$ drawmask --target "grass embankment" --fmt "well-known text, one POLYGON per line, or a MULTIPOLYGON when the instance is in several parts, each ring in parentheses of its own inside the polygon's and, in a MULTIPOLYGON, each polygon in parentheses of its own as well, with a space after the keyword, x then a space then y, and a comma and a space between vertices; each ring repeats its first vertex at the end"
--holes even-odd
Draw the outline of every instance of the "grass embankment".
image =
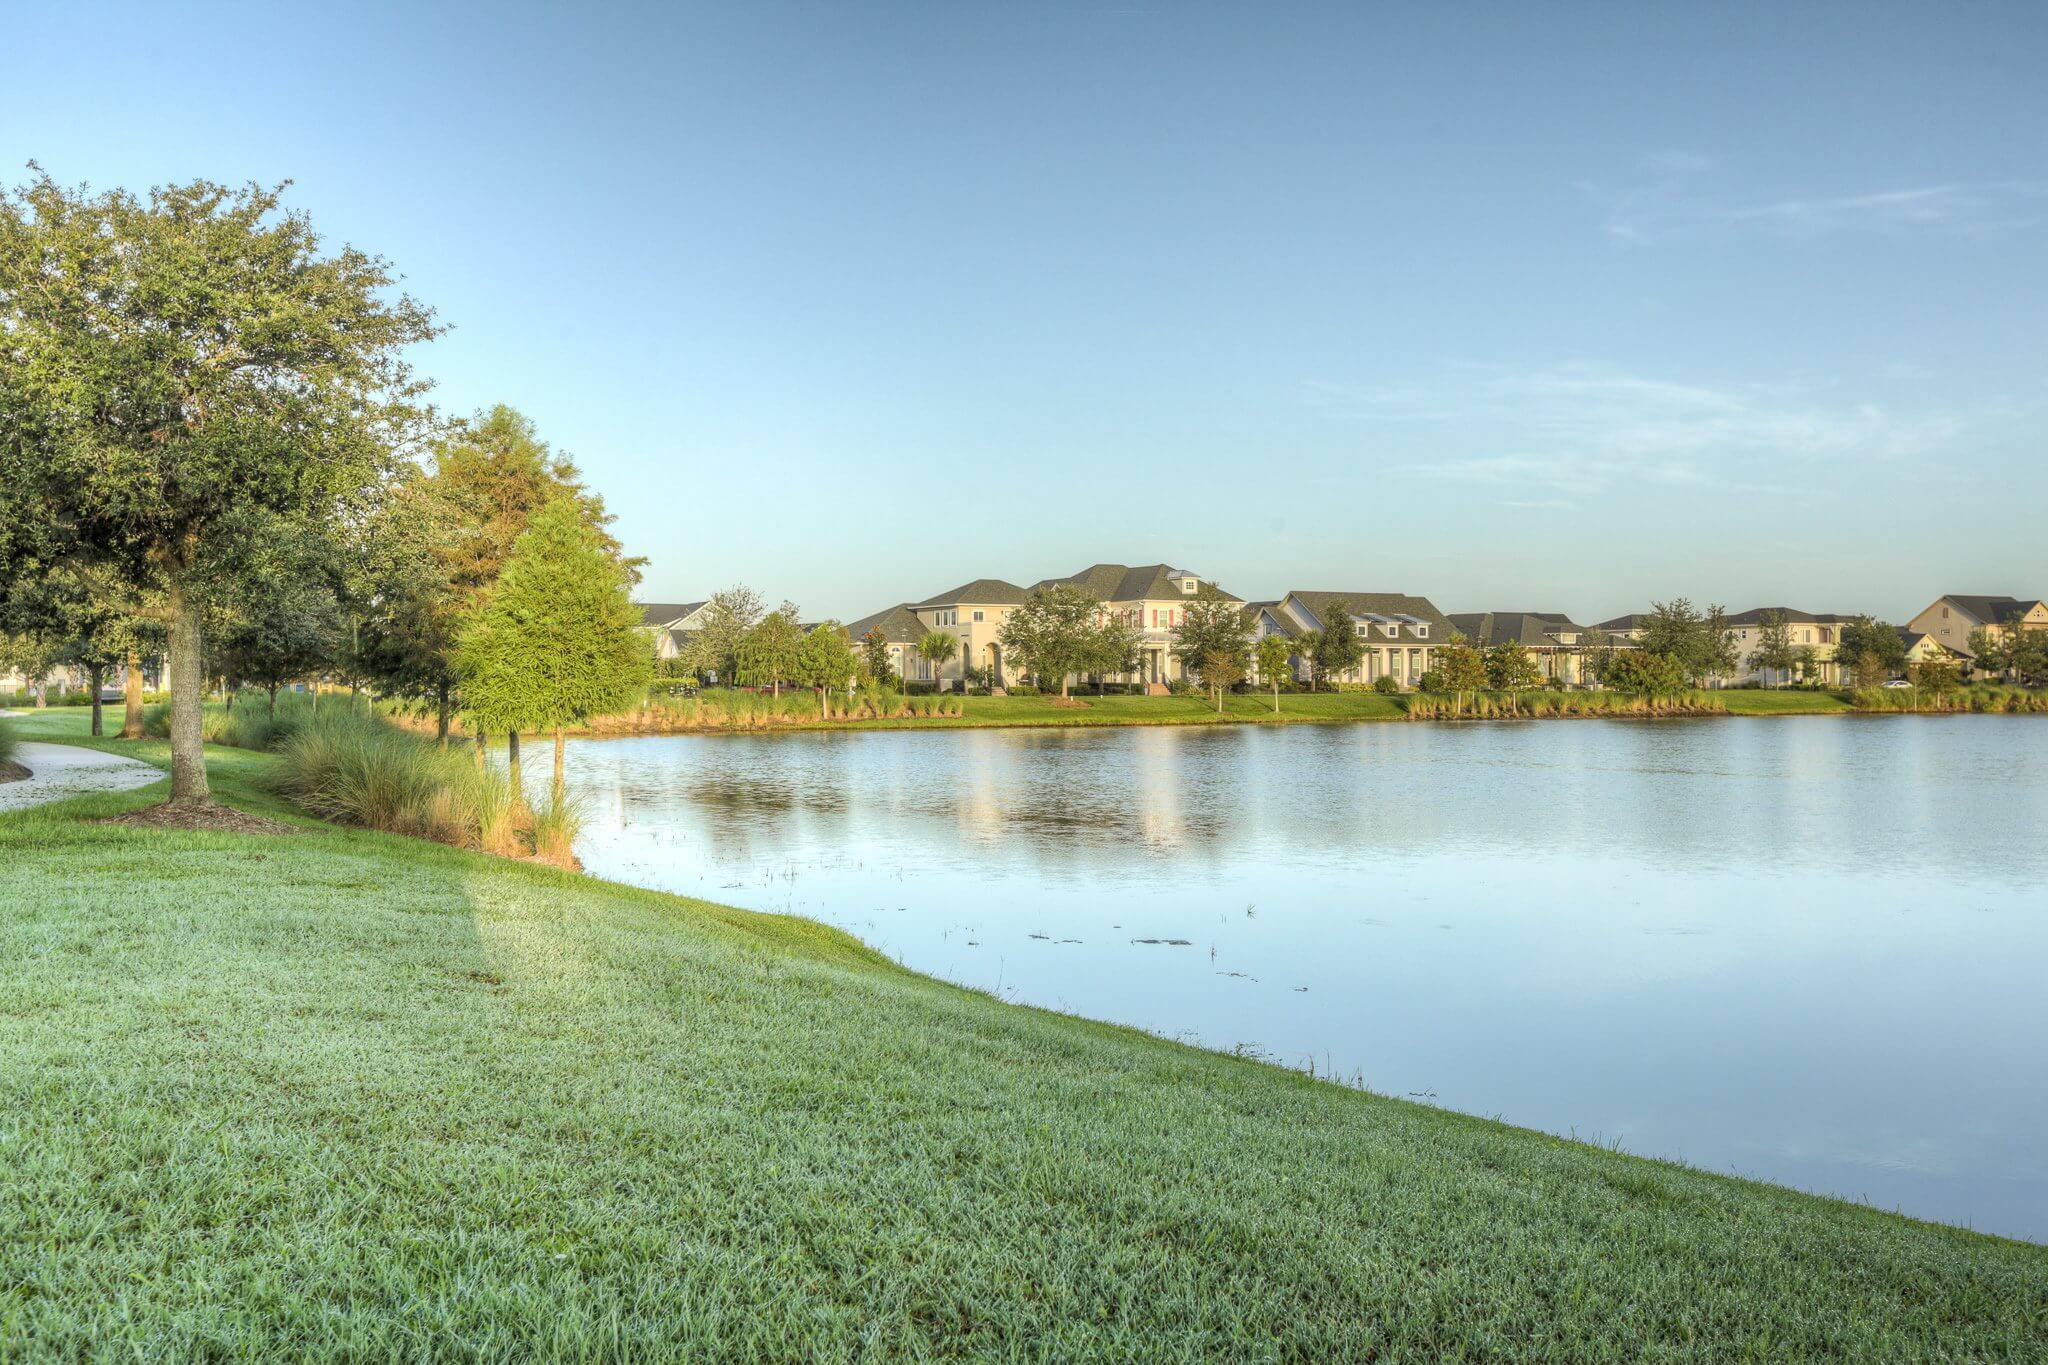
MULTIPOLYGON (((2048 1251, 1635 1158, 1313 1081, 1286 1071, 1000 1002, 901 971, 837 932, 379 834, 314 825, 273 839, 92 824, 162 795, 158 787, 0 821, 0 1355, 472 1357, 1183 1359, 1746 1359, 2027 1358, 2048 1334, 2048 1251)), ((259 782, 275 757, 222 749, 209 754, 217 793, 248 810, 296 820, 259 782)), ((162 744, 96 746, 163 762, 162 744)))

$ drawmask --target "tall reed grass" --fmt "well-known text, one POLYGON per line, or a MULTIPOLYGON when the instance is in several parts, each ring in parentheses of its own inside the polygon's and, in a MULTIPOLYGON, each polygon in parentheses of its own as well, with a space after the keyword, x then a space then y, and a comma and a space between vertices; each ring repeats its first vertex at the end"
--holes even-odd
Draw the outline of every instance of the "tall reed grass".
POLYGON ((594 734, 665 733, 712 730, 752 730, 848 721, 923 718, 956 718, 964 715, 964 705, 957 695, 906 695, 892 689, 864 689, 854 694, 831 693, 821 702, 816 692, 792 691, 779 696, 720 689, 681 698, 653 698, 640 710, 591 719, 584 728, 594 734))
MULTIPOLYGON (((202 711, 202 730, 204 742, 260 752, 277 750, 313 720, 314 712, 310 699, 302 694, 282 694, 274 717, 270 714, 267 695, 243 693, 226 703, 208 703, 202 711)), ((153 738, 169 738, 170 712, 168 702, 148 706, 144 712, 144 732, 153 738)))
POLYGON ((580 814, 572 800, 548 800, 536 809, 514 800, 506 773, 379 718, 346 708, 333 708, 300 725, 280 744, 280 762, 268 781, 272 788, 307 812, 327 820, 511 856, 537 856, 562 866, 574 867, 573 842, 580 829, 580 814))
POLYGON ((1969 686, 1938 690, 1923 688, 1861 688, 1848 695, 1852 706, 1861 711, 1960 713, 2048 714, 2048 691, 1993 684, 1977 684, 1969 686))
POLYGON ((1478 692, 1461 694, 1411 694, 1401 699, 1408 719, 1425 720, 1717 715, 1726 713, 1726 702, 1710 693, 1696 690, 1667 695, 1579 691, 1533 691, 1516 693, 1478 692))

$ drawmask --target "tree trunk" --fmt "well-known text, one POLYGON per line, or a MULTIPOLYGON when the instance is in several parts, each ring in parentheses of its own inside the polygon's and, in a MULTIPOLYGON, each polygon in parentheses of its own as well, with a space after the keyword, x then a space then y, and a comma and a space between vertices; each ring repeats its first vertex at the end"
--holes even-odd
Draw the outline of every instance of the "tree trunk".
POLYGON ((126 676, 124 686, 124 726, 119 738, 126 740, 140 740, 144 733, 144 690, 139 650, 131 649, 128 654, 126 676))
POLYGON ((1280 713, 1280 693, 1277 676, 1273 684, 1273 707, 1275 715, 1280 713))
POLYGON ((320 692, 319 680, 316 676, 309 684, 311 693, 311 713, 317 717, 319 708, 320 692))
POLYGON ((450 716, 451 704, 449 687, 444 683, 437 688, 437 736, 440 746, 444 749, 448 746, 450 731, 450 716))
POLYGON ((275 681, 268 685, 268 713, 270 721, 275 722, 277 713, 277 705, 278 685, 275 681))
POLYGON ((558 725, 553 732, 553 756, 552 799, 558 809, 563 799, 565 788, 565 731, 558 725))
POLYGON ((94 737, 103 737, 103 715, 101 697, 104 679, 104 667, 95 665, 88 669, 88 680, 92 689, 90 734, 94 737))
POLYGON ((182 587, 174 577, 169 585, 169 664, 171 771, 170 804, 205 804, 211 800, 203 753, 203 639, 199 607, 187 598, 182 587))
POLYGON ((487 748, 485 731, 479 726, 473 730, 473 742, 475 762, 480 774, 484 771, 487 765, 487 748))
POLYGON ((517 805, 522 799, 522 790, 519 734, 516 729, 508 730, 508 764, 510 792, 513 803, 517 805))

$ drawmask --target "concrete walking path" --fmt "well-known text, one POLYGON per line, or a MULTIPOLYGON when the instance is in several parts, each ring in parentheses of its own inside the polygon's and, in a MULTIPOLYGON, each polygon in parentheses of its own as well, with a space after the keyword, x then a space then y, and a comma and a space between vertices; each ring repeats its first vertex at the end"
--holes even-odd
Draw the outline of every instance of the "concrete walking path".
POLYGON ((19 743, 13 760, 30 770, 30 778, 0 784, 0 812, 23 809, 87 793, 131 790, 165 778, 164 770, 131 758, 60 744, 25 740, 19 743))

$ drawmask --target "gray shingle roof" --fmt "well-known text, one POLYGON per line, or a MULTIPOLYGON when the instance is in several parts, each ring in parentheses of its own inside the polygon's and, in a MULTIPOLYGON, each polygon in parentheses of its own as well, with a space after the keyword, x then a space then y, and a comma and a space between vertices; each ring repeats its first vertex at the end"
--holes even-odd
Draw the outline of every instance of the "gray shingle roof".
POLYGON ((2006 622, 2022 616, 2041 599, 2022 599, 2000 595, 1968 595, 1946 594, 1942 600, 1956 605, 1981 622, 1989 624, 2006 622))
POLYGON ((683 603, 655 603, 635 604, 641 612, 642 625, 648 627, 664 627, 691 614, 707 604, 703 601, 683 603))
POLYGON ((983 577, 963 585, 955 589, 929 597, 916 604, 922 606, 949 605, 963 603, 975 603, 996 605, 1021 604, 1026 596, 1025 590, 1008 581, 983 577))
MULTIPOLYGON (((1200 576, 1163 563, 1135 567, 1109 563, 1098 563, 1068 577, 1044 579, 1033 585, 1034 589, 1060 585, 1074 587, 1103 602, 1119 602, 1186 598, 1174 580, 1200 576)), ((1203 586, 1226 597, 1235 597, 1208 580, 1200 580, 1203 586)))
POLYGON ((851 623, 845 627, 851 639, 857 643, 878 626, 889 643, 914 644, 927 633, 928 629, 912 610, 911 604, 905 603, 890 607, 851 623))
MULTIPOLYGON (((1452 622, 1427 599, 1398 593, 1348 592, 1343 591, 1295 590, 1288 593, 1282 602, 1292 601, 1312 619, 1312 628, 1320 629, 1326 612, 1333 604, 1342 603, 1354 620, 1376 614, 1390 617, 1415 616, 1430 624, 1429 640, 1434 644, 1449 636, 1452 622)), ((1411 625, 1409 631, 1398 638, 1408 638, 1414 634, 1411 625)))
POLYGON ((1729 616, 1728 624, 1732 626, 1755 626, 1763 624, 1762 618, 1766 612, 1779 612, 1785 624, 1810 624, 1831 623, 1852 619, 1840 614, 1822 613, 1818 614, 1787 607, 1760 607, 1729 616))
POLYGON ((1453 614, 1448 618, 1452 626, 1471 643, 1480 647, 1511 642, 1530 647, 1557 647, 1558 642, 1551 637, 1556 632, 1582 632, 1584 628, 1573 622, 1567 614, 1554 612, 1489 612, 1453 614))

